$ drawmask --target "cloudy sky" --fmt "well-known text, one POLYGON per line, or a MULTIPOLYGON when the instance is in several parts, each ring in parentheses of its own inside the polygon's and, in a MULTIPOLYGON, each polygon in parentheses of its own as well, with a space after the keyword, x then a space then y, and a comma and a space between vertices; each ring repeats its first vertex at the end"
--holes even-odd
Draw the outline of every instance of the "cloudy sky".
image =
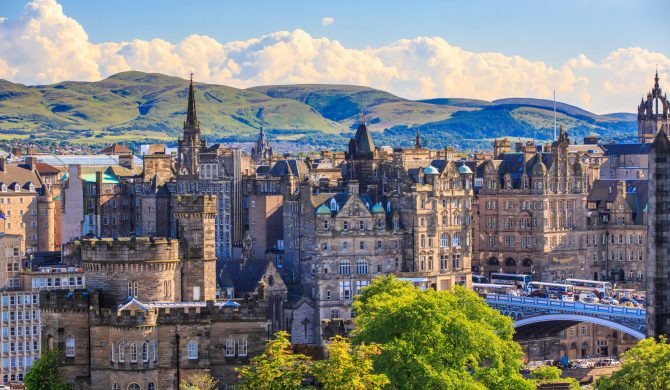
POLYGON ((506 97, 550 98, 555 89, 559 100, 599 113, 633 111, 643 94, 650 88, 657 64, 663 85, 670 90, 670 45, 667 17, 670 13, 669 0, 577 0, 545 1, 523 0, 414 1, 308 0, 276 1, 233 1, 121 0, 108 1, 62 0, 0 0, 0 78, 27 84, 45 84, 68 80, 96 81, 111 74, 131 69, 187 77, 192 70, 198 81, 224 84, 242 88, 257 85, 291 83, 341 83, 365 85, 387 90, 405 98, 462 97, 491 100, 506 97))

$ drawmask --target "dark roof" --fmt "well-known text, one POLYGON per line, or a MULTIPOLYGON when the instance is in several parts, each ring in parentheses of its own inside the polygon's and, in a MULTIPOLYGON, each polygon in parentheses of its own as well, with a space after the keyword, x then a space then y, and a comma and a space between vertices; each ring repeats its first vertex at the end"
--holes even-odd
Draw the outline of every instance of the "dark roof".
POLYGON ((247 261, 243 268, 240 269, 243 260, 237 259, 226 260, 224 264, 220 280, 220 284, 222 288, 234 287, 237 292, 244 293, 253 292, 258 285, 267 269, 268 263, 267 259, 255 259, 247 261))
POLYGON ((643 155, 650 154, 652 145, 652 143, 642 143, 640 144, 604 144, 600 146, 605 150, 604 155, 606 156, 633 155, 643 155))
POLYGON ((266 165, 261 165, 256 167, 256 174, 259 175, 266 175, 268 174, 270 170, 270 166, 266 165))
MULTIPOLYGON (((626 200, 633 213, 634 223, 639 224, 644 223, 643 214, 647 211, 648 199, 648 193, 649 185, 648 180, 626 180, 626 200)), ((590 202, 613 202, 617 195, 617 185, 620 180, 597 179, 593 184, 587 199, 590 202)))
POLYGON ((268 175, 277 177, 292 176, 301 177, 307 174, 308 172, 307 166, 302 161, 293 159, 289 159, 287 160, 280 160, 276 162, 269 170, 268 175))
POLYGON ((366 154, 364 155, 372 154, 375 148, 373 141, 365 123, 361 122, 358 126, 354 139, 357 144, 357 148, 356 152, 361 155, 366 154))

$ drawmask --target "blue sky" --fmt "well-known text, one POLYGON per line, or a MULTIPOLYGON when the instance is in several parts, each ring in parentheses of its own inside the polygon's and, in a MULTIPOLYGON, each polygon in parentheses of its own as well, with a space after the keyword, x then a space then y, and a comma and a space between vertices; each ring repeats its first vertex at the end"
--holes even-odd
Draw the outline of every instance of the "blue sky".
POLYGON ((670 73, 670 48, 669 29, 670 0, 630 0, 490 1, 478 0, 448 1, 326 1, 314 0, 270 1, 82 0, 0 0, 0 78, 27 84, 45 84, 68 80, 94 81, 124 70, 157 72, 186 78, 192 70, 197 80, 243 88, 258 85, 294 83, 328 83, 364 85, 383 89, 407 98, 461 97, 491 100, 508 97, 550 98, 555 89, 559 100, 599 113, 622 111, 631 112, 650 88, 657 64, 664 88, 670 73))
MULTIPOLYGON (((571 0, 549 1, 528 0, 406 1, 299 0, 283 1, 238 1, 116 0, 112 1, 60 0, 64 12, 84 26, 92 42, 161 38, 174 42, 194 33, 210 36, 221 42, 244 40, 277 31, 301 28, 314 36, 324 36, 341 41, 346 47, 359 48, 381 46, 400 39, 421 36, 442 36, 452 44, 476 51, 492 51, 544 61, 554 65, 583 52, 596 59, 617 48, 635 46, 670 54, 670 21, 670 0, 571 0), (333 17, 335 21, 331 26, 321 26, 322 17, 333 17)), ((27 1, 21 0, 1 0, 0 16, 17 17, 27 1)))

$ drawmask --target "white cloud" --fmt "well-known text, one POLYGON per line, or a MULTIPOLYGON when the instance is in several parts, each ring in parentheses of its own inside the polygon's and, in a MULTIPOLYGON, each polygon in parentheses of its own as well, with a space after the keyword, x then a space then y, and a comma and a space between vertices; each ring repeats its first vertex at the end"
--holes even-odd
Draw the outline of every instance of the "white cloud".
POLYGON ((323 26, 327 26, 332 25, 335 21, 333 17, 324 17, 321 22, 323 26))
POLYGON ((367 85, 413 99, 436 97, 464 97, 490 100, 507 97, 527 97, 550 98, 556 88, 558 99, 599 113, 634 110, 640 98, 651 86, 654 67, 658 63, 660 75, 669 89, 670 59, 667 55, 638 48, 624 48, 613 51, 600 61, 580 54, 558 66, 551 66, 543 62, 492 52, 473 52, 452 45, 442 37, 420 37, 400 40, 378 48, 354 49, 345 47, 336 40, 313 37, 303 30, 282 31, 243 41, 219 42, 209 36, 191 35, 176 43, 160 39, 92 44, 80 23, 64 15, 61 6, 54 0, 36 0, 28 5, 17 20, 0 20, 0 77, 29 84, 57 82, 64 80, 95 80, 129 69, 186 77, 192 70, 198 81, 224 84, 242 88, 257 85, 287 83, 341 83, 367 85))

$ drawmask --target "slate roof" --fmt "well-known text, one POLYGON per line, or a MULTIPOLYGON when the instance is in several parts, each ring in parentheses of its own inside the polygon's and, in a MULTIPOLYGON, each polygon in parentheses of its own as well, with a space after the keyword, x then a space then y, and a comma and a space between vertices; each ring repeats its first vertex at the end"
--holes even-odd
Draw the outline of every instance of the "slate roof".
POLYGON ((247 261, 244 267, 241 269, 242 259, 232 259, 225 261, 219 283, 222 288, 227 288, 234 287, 237 292, 246 293, 255 291, 268 266, 269 261, 265 259, 255 259, 247 261))
MULTIPOLYGON (((633 216, 635 224, 640 224, 644 223, 643 214, 647 211, 648 201, 648 195, 649 185, 648 180, 626 180, 626 200, 629 206, 633 211, 633 216)), ((617 185, 619 180, 598 179, 594 182, 586 201, 599 203, 604 202, 613 202, 617 195, 617 185), (609 188, 612 188, 611 193, 609 188)))
POLYGON ((605 152, 605 156, 633 155, 643 155, 650 154, 651 152, 652 143, 643 143, 639 144, 605 144, 601 145, 605 152))
POLYGON ((309 170, 303 161, 292 159, 287 160, 279 160, 272 166, 268 172, 268 175, 278 177, 292 176, 301 177, 307 174, 309 170))

